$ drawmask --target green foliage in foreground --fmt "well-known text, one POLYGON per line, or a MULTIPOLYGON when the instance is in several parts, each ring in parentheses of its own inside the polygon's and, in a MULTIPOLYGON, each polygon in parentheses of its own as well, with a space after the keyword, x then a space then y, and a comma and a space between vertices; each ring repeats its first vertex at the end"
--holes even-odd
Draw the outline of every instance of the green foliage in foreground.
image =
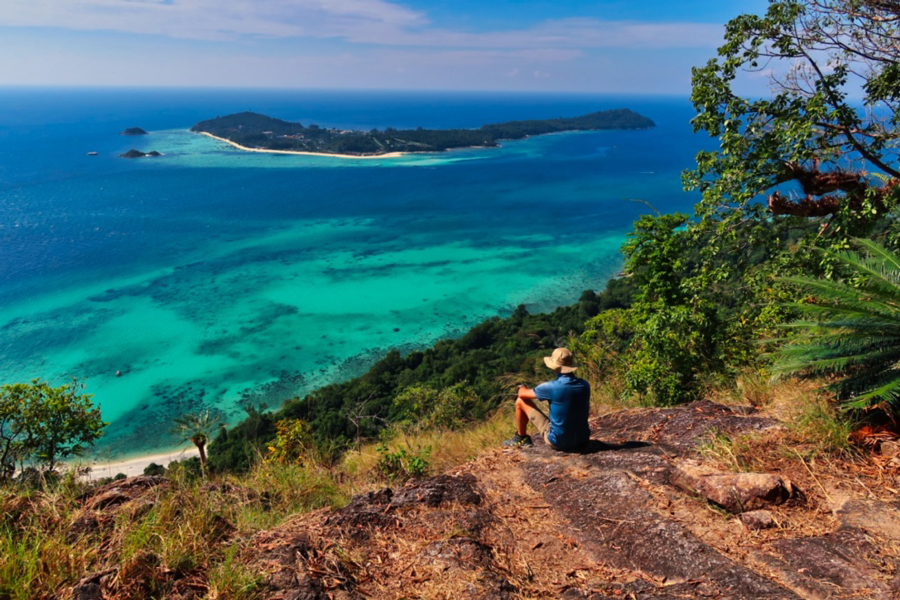
POLYGON ((376 468, 380 475, 389 481, 405 481, 412 478, 421 477, 427 474, 430 466, 429 459, 432 448, 426 447, 413 450, 401 448, 393 451, 385 446, 379 446, 377 450, 379 457, 376 468))
POLYGON ((837 281, 799 277, 784 279, 815 297, 796 303, 795 307, 806 319, 794 321, 786 326, 800 331, 801 335, 778 352, 775 373, 783 374, 807 371, 815 373, 836 372, 845 375, 829 386, 846 400, 848 408, 860 408, 886 401, 896 408, 900 403, 900 257, 877 243, 866 240, 855 240, 865 253, 861 254, 852 251, 826 252, 842 271, 853 273, 850 278, 837 281))
POLYGON ((106 424, 102 421, 99 408, 93 405, 90 395, 81 393, 83 386, 76 381, 56 388, 36 379, 29 383, 7 384, 0 387, 0 480, 12 476, 17 466, 22 469, 28 464, 34 464, 48 471, 52 471, 59 461, 79 454, 91 446, 100 436, 106 424))
POLYGON ((667 405, 696 400, 708 386, 732 379, 742 368, 761 366, 757 340, 790 313, 779 302, 791 297, 789 287, 774 280, 775 276, 817 271, 817 262, 803 246, 815 235, 819 224, 796 218, 749 221, 723 239, 715 228, 702 221, 691 221, 686 214, 647 216, 638 219, 623 249, 629 281, 636 293, 630 308, 602 312, 588 322, 576 345, 580 355, 589 357, 588 364, 597 367, 596 378, 622 377, 625 391, 646 403, 667 405), (713 253, 706 252, 711 246, 718 250, 713 253))

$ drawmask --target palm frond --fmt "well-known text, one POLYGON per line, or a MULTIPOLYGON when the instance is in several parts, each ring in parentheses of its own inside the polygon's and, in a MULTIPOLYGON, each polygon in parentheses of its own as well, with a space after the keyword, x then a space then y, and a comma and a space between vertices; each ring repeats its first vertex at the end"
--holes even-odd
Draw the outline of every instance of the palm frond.
POLYGON ((814 297, 815 301, 788 305, 804 317, 782 326, 788 330, 796 331, 799 335, 778 350, 773 370, 775 376, 802 372, 843 374, 842 378, 828 386, 847 398, 846 407, 861 408, 880 402, 900 403, 900 256, 870 240, 855 240, 855 245, 863 251, 822 252, 837 263, 842 272, 852 273, 858 283, 799 277, 784 277, 779 280, 793 285, 814 297))

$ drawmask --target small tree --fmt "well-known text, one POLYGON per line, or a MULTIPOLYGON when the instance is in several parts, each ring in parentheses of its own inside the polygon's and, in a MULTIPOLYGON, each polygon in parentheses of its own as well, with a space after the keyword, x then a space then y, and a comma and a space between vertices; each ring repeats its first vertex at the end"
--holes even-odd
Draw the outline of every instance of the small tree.
POLYGON ((276 423, 277 434, 275 439, 268 448, 270 452, 269 459, 282 464, 289 464, 302 463, 308 461, 315 447, 309 425, 300 419, 284 419, 276 423))
POLYGON ((179 436, 182 441, 191 441, 198 449, 201 464, 205 472, 207 465, 207 458, 205 448, 213 431, 226 425, 221 420, 219 415, 208 410, 195 413, 188 413, 174 419, 174 426, 171 431, 179 436))
POLYGON ((34 463, 46 470, 52 470, 60 460, 80 454, 99 438, 106 423, 102 421, 99 407, 93 405, 91 395, 80 393, 84 386, 74 380, 69 384, 54 388, 47 383, 36 379, 27 384, 7 384, 0 387, 0 477, 9 477, 15 472, 16 464, 22 469, 28 463, 34 463))

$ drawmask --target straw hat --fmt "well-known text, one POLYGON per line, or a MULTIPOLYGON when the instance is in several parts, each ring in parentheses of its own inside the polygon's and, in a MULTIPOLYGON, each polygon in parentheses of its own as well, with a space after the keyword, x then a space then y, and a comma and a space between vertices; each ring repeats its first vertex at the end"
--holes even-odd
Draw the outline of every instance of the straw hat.
POLYGON ((573 355, 567 348, 556 348, 550 356, 543 358, 545 364, 549 369, 557 370, 561 373, 573 373, 577 368, 573 355))

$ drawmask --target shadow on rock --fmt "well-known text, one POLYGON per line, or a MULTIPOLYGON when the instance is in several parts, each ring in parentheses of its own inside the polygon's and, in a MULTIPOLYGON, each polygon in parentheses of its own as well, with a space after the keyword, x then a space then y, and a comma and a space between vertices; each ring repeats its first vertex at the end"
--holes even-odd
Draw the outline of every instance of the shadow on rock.
POLYGON ((608 443, 598 440, 591 439, 586 445, 567 452, 573 454, 587 455, 602 452, 630 450, 649 447, 651 443, 643 441, 627 441, 619 443, 608 443))

